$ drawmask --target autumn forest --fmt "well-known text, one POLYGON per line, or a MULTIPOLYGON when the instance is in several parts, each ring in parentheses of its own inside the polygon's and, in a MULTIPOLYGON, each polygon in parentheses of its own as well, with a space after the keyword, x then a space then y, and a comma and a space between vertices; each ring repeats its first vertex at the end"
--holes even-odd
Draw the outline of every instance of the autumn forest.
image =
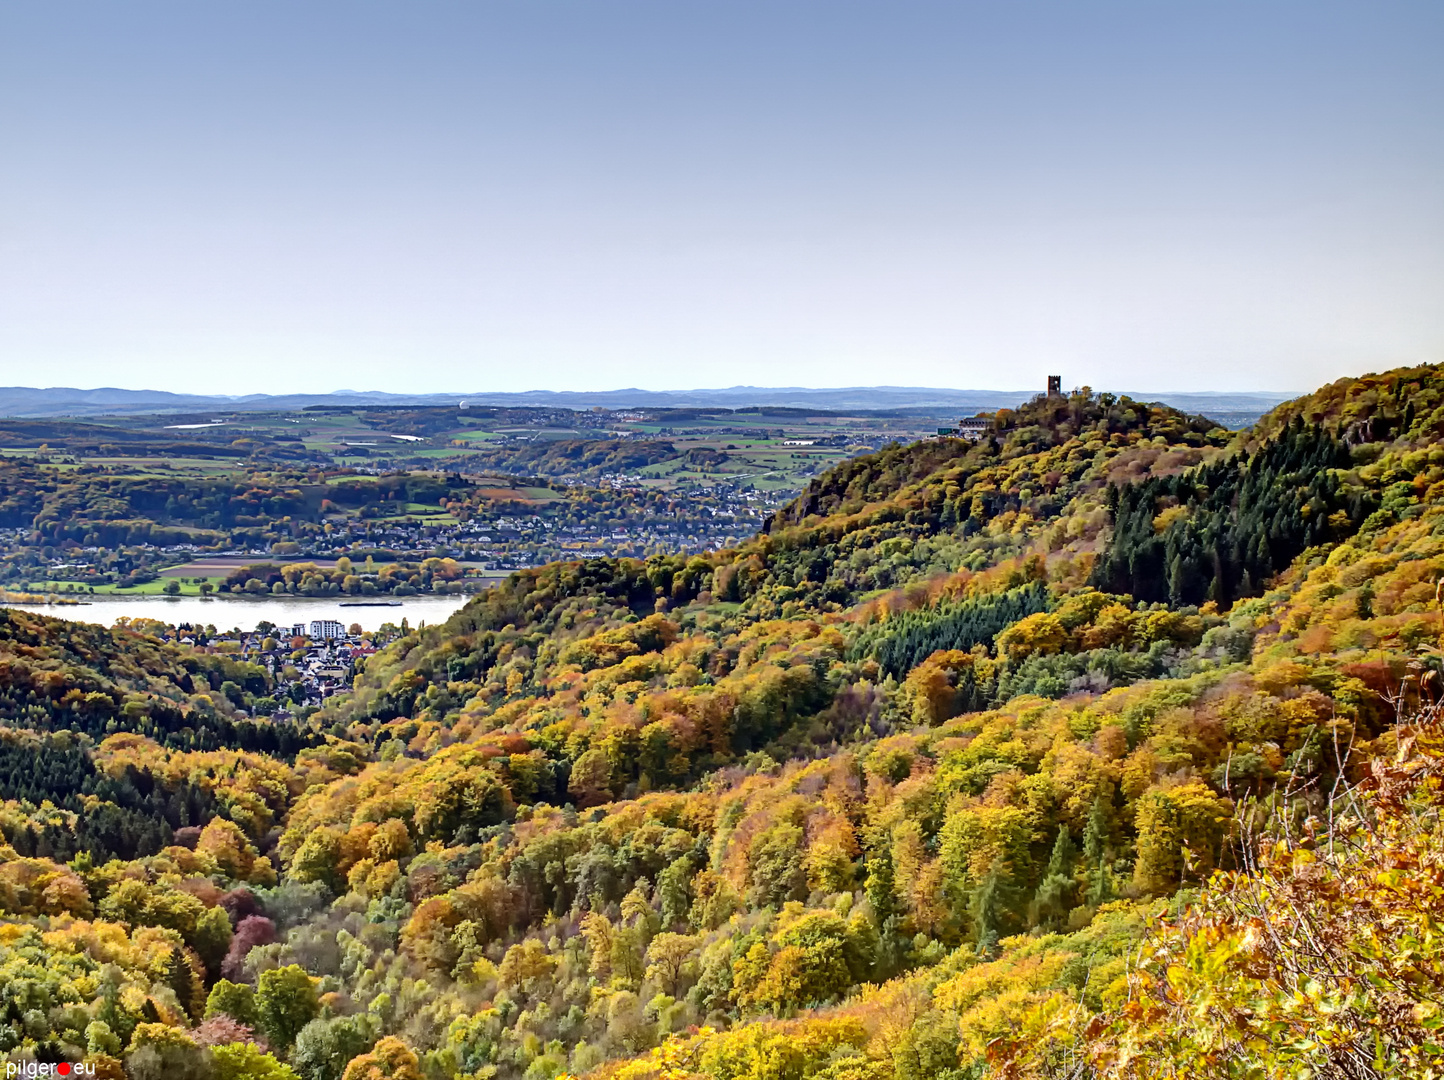
POLYGON ((112 1080, 1002 1080, 1181 1077, 1444 1077, 1444 717, 1444 367, 1417 367, 1340 381, 1281 406, 1242 432, 1170 408, 1086 389, 990 414, 983 436, 891 444, 817 475, 753 537, 726 551, 558 562, 514 573, 441 624, 409 631, 367 659, 350 690, 295 718, 263 715, 274 676, 253 658, 137 620, 107 628, 0 608, 0 1052, 12 1061, 87 1063, 112 1080))

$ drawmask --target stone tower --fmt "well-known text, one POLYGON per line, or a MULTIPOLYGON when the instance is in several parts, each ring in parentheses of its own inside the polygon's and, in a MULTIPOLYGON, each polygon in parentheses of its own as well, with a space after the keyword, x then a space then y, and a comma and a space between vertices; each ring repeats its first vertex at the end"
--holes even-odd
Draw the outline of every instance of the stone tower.
POLYGON ((1061 396, 1061 375, 1049 375, 1047 381, 1047 392, 1048 396, 1061 396))

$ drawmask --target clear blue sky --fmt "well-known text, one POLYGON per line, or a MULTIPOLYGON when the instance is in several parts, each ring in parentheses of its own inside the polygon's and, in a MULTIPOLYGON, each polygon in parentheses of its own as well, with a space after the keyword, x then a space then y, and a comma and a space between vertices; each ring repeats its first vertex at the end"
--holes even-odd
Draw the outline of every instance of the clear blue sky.
POLYGON ((1067 382, 1140 390, 1303 389, 1343 374, 1444 357, 1444 4, 1424 2, 875 2, 403 2, 10 0, 0 21, 0 384, 122 386, 208 392, 355 389, 411 390, 899 384, 1015 389, 1059 370, 1067 382))

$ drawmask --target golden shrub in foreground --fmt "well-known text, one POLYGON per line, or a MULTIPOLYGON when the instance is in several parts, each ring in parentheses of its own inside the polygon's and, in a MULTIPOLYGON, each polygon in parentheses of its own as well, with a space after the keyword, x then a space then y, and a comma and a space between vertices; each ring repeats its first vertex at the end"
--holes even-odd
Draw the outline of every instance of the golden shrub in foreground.
POLYGON ((1150 939, 1129 981, 1127 1000, 1101 1018, 1054 1002, 1050 1012, 1036 1011, 1023 1033, 993 1045, 992 1064, 1001 1077, 1268 1077, 1273 1078, 1444 1077, 1444 736, 1436 710, 1402 735, 1396 757, 1376 760, 1366 782, 1332 800, 1334 826, 1313 823, 1304 837, 1263 849, 1252 872, 1216 873, 1196 904, 1150 939))

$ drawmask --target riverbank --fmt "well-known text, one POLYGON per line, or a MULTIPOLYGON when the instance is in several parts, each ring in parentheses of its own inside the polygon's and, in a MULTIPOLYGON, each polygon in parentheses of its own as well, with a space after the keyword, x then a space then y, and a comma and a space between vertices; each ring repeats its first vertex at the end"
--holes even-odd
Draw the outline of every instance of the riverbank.
MULTIPOLYGON (((131 598, 161 596, 222 597, 233 594, 227 587, 236 571, 249 567, 281 567, 302 563, 332 572, 340 561, 336 558, 262 557, 218 556, 160 569, 147 581, 124 583, 116 581, 91 585, 79 584, 73 581, 40 579, 22 582, 11 592, 27 594, 24 599, 15 598, 15 602, 54 602, 49 598, 56 597, 61 602, 99 597, 131 598)), ((460 561, 466 576, 436 583, 439 589, 458 590, 468 595, 493 587, 516 571, 479 568, 478 564, 460 561)), ((383 569, 394 564, 381 563, 383 569)), ((389 590, 379 595, 390 596, 389 590)))
POLYGON ((31 591, 16 591, 0 589, 0 605, 21 604, 49 605, 54 606, 68 606, 76 604, 77 600, 49 593, 39 593, 31 591))

